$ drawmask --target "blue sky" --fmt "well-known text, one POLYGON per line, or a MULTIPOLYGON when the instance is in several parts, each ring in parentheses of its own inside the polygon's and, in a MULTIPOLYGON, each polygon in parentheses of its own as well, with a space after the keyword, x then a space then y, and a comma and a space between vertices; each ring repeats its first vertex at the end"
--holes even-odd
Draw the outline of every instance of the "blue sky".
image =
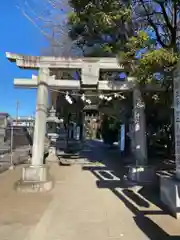
POLYGON ((13 78, 23 78, 32 77, 32 71, 18 69, 15 64, 16 63, 11 63, 6 59, 5 52, 10 52, 24 54, 35 55, 39 55, 41 50, 45 47, 45 40, 39 30, 23 16, 21 12, 17 9, 16 5, 15 0, 5 0, 7 1, 2 1, 0 9, 0 27, 1 31, 0 42, 0 75, 1 79, 0 96, 0 112, 7 112, 14 117, 16 113, 16 102, 19 101, 19 115, 23 116, 27 116, 32 115, 35 109, 36 94, 36 90, 28 89, 22 89, 14 88, 13 83, 13 78))

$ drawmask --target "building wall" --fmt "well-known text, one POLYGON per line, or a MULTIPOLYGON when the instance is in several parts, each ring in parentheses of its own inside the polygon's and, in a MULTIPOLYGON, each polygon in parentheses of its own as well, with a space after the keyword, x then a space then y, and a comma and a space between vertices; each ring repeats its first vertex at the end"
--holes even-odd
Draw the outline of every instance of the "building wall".
POLYGON ((0 143, 4 143, 6 133, 6 129, 7 127, 9 114, 7 113, 0 113, 0 143))

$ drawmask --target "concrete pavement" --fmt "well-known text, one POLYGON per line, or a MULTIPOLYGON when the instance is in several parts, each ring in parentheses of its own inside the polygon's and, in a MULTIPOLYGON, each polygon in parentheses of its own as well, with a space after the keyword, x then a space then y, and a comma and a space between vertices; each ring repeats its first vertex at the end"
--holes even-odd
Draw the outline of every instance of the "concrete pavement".
POLYGON ((1 210, 0 219, 0 240, 7 240, 93 240, 111 240, 124 239, 128 240, 165 239, 180 239, 180 233, 179 222, 161 210, 153 200, 148 198, 145 193, 143 195, 143 189, 125 183, 122 179, 122 174, 113 171, 113 159, 110 159, 108 153, 101 149, 98 144, 98 148, 92 145, 89 154, 87 150, 88 164, 74 164, 73 166, 61 167, 56 163, 50 163, 51 173, 56 182, 55 187, 51 192, 44 194, 40 194, 30 193, 26 194, 18 193, 13 190, 13 183, 20 178, 21 167, 17 167, 14 171, 8 171, 1 174, 0 177, 1 186, 0 191, 0 206, 1 210), (109 166, 107 161, 112 161, 109 166), (104 163, 101 161, 104 157, 104 163))

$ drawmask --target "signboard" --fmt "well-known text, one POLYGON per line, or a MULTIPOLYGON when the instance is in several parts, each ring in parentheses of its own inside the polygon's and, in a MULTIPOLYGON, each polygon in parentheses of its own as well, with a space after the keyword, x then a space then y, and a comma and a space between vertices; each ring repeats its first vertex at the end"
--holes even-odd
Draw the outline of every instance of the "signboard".
POLYGON ((82 67, 82 84, 87 85, 97 85, 99 77, 99 66, 95 63, 83 62, 82 67))
POLYGON ((175 152, 176 168, 176 172, 179 173, 180 173, 180 72, 177 68, 174 72, 174 110, 175 132, 175 152))

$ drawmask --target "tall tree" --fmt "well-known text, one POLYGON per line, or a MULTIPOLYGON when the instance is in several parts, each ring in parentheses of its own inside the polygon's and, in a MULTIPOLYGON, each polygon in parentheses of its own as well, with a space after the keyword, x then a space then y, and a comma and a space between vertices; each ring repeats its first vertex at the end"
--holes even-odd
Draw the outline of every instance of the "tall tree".
POLYGON ((132 29, 131 12, 131 1, 103 0, 96 1, 92 0, 69 0, 70 5, 74 10, 69 16, 70 34, 71 38, 76 41, 76 45, 81 49, 84 56, 115 56, 120 49, 123 49, 124 44, 132 34, 133 28, 132 29))
MULTIPOLYGON (((139 61, 138 72, 143 78, 150 79, 155 76, 154 73, 160 73, 162 79, 167 80, 166 83, 169 87, 171 85, 169 80, 172 79, 172 72, 176 63, 177 63, 180 47, 180 0, 169 0, 165 1, 159 0, 133 0, 133 18, 136 22, 139 30, 141 30, 135 37, 130 39, 128 47, 127 52, 130 51, 129 55, 133 56, 132 46, 135 46, 136 50, 139 49, 143 50, 139 61), (142 31, 146 31, 146 33, 142 34, 142 31)), ((134 55, 135 57, 135 50, 134 55)))
POLYGON ((153 73, 159 73, 158 78, 169 80, 174 66, 177 61, 177 54, 179 47, 180 28, 179 23, 180 17, 179 13, 180 9, 180 1, 178 0, 165 1, 159 0, 143 0, 121 1, 110 0, 104 1, 85 1, 69 0, 70 4, 74 11, 69 15, 70 33, 71 38, 76 41, 76 44, 82 49, 83 55, 98 56, 113 56, 120 52, 124 52, 124 58, 131 62, 131 68, 133 63, 132 74, 138 75, 138 78, 144 81, 151 80, 158 76, 153 73), (139 63, 134 65, 134 62, 139 63))
POLYGON ((178 0, 169 0, 165 1, 161 0, 133 0, 134 12, 134 17, 138 23, 140 27, 144 28, 145 27, 151 27, 151 28, 155 34, 157 42, 164 48, 167 49, 173 49, 174 51, 178 51, 180 42, 179 43, 180 37, 180 33, 179 35, 180 27, 179 25, 180 21, 180 1, 178 0))

